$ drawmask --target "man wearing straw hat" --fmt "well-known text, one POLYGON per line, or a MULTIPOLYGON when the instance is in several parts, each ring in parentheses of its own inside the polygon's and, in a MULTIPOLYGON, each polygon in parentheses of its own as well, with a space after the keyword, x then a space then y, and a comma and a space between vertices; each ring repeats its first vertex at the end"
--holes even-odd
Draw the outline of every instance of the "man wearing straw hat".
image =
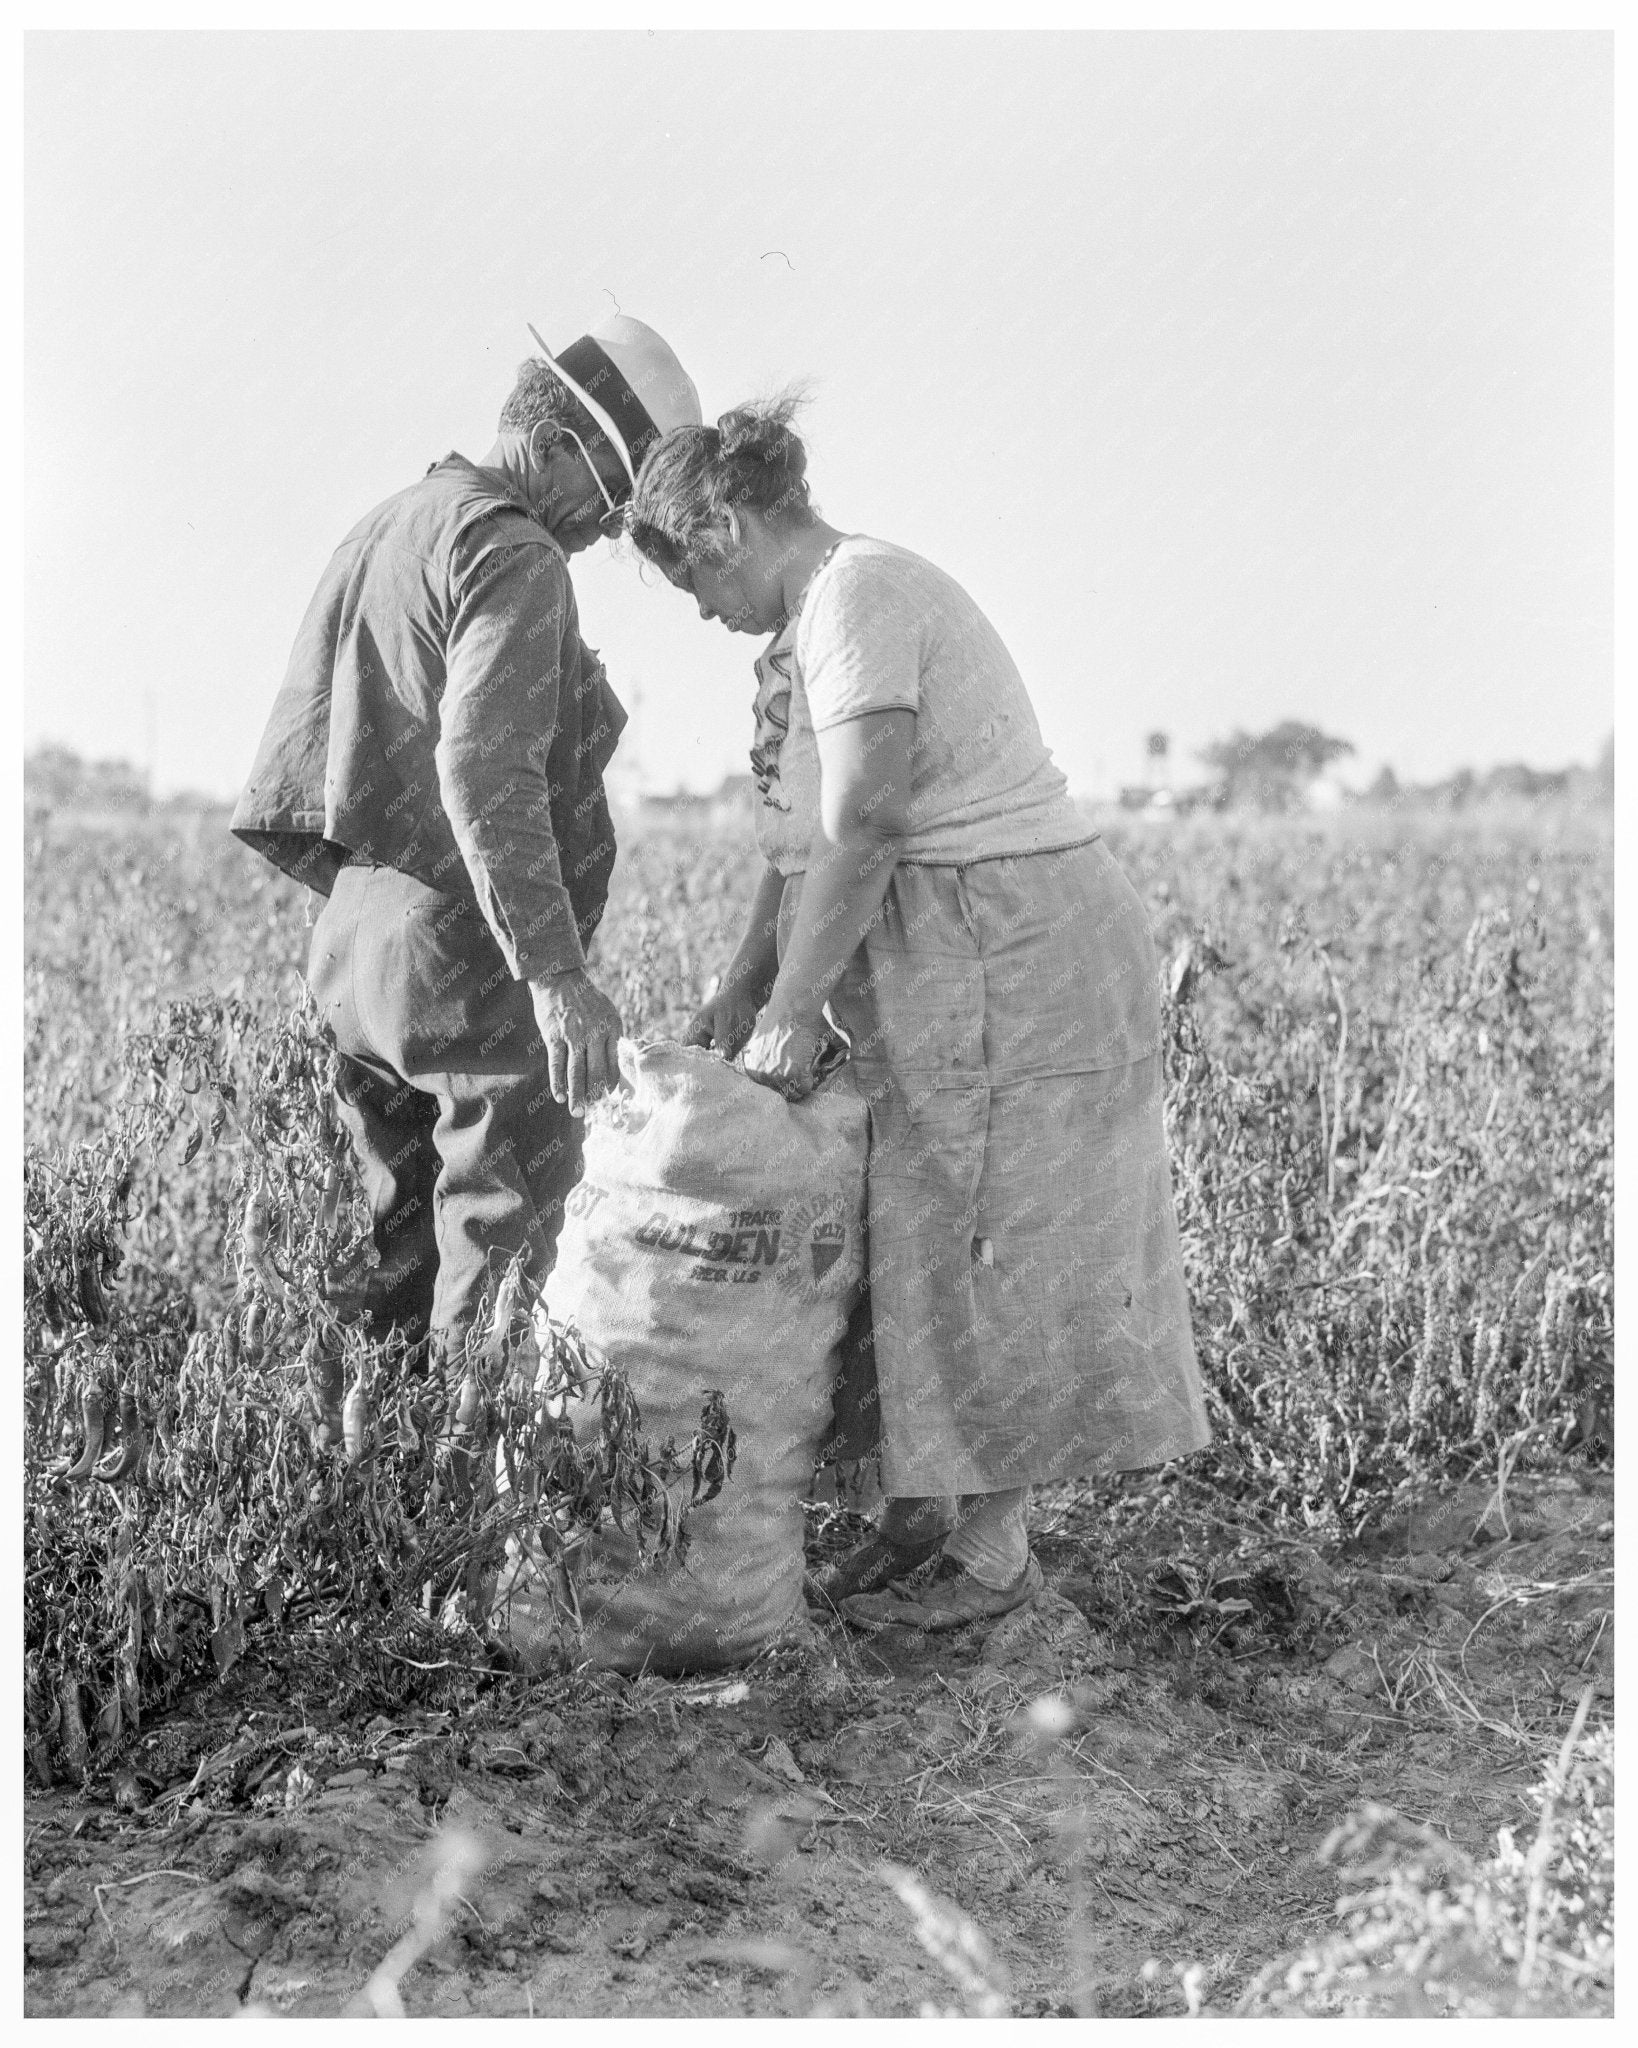
POLYGON ((580 631, 567 561, 615 527, 646 451, 664 430, 702 418, 695 386, 655 330, 622 314, 553 355, 530 327, 540 354, 523 364, 500 416, 498 441, 477 463, 453 452, 365 517, 337 549, 309 606, 232 827, 243 841, 327 898, 314 927, 307 976, 342 1059, 337 1093, 372 1208, 379 1264, 366 1285, 365 1324, 451 1357, 480 1312, 495 1270, 521 1250, 537 1282, 550 1266, 566 1194, 581 1172, 579 1111, 615 1080, 619 1013, 587 974, 585 950, 605 906, 616 844, 601 780, 626 716, 580 631))

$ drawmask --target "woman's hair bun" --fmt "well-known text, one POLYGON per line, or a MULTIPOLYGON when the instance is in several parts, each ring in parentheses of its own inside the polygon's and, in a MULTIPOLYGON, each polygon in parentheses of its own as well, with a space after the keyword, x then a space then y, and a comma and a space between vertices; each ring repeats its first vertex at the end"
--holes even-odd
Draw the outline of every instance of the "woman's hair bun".
POLYGON ((802 400, 800 393, 788 392, 770 400, 742 405, 723 414, 717 421, 720 453, 725 464, 752 461, 766 468, 778 468, 787 486, 801 478, 806 468, 806 449, 791 427, 802 400))
POLYGON ((664 436, 644 460, 628 515, 627 529, 640 552, 671 571, 695 559, 724 556, 729 545, 729 512, 753 508, 773 519, 789 518, 805 524, 812 517, 805 478, 807 451, 791 425, 806 393, 793 387, 768 399, 744 404, 722 414, 714 426, 681 427, 664 436))

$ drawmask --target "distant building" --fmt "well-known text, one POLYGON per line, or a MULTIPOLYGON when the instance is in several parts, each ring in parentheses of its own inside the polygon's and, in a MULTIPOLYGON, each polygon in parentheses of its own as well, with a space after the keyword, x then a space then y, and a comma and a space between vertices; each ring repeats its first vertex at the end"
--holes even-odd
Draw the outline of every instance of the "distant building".
POLYGON ((646 822, 656 824, 698 824, 703 822, 712 799, 704 794, 680 789, 670 794, 646 792, 640 796, 638 806, 640 816, 646 822))
POLYGON ((1121 808, 1154 818, 1163 818, 1185 815, 1201 809, 1218 807, 1223 799, 1222 788, 1218 784, 1206 783, 1176 788, 1169 786, 1126 785, 1119 791, 1121 808))
POLYGON ((1354 792, 1346 786, 1340 778, 1330 772, 1321 772, 1299 786, 1301 801, 1308 810, 1319 812, 1334 812, 1343 808, 1354 799, 1354 792))
POLYGON ((749 827, 753 821, 757 798, 756 780, 749 772, 726 775, 712 799, 716 819, 724 825, 742 823, 749 827))
POLYGON ((756 783, 749 773, 726 775, 715 792, 705 793, 679 789, 669 794, 643 793, 635 809, 640 823, 650 826, 699 832, 721 832, 731 830, 751 831, 756 800, 756 783))

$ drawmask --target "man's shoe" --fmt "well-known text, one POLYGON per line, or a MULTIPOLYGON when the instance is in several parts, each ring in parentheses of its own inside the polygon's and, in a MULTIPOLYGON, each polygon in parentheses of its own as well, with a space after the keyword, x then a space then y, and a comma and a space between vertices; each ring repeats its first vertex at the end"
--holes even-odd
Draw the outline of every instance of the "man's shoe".
POLYGON ((941 1531, 923 1544, 899 1545, 875 1531, 825 1569, 806 1576, 803 1587, 809 1604, 822 1609, 840 1609, 844 1601, 858 1595, 874 1593, 916 1572, 939 1552, 947 1532, 941 1531))
POLYGON ((897 1626, 939 1633, 1003 1615, 1031 1602, 1044 1583, 1040 1568, 1032 1554, 1015 1582, 999 1590, 986 1587, 954 1559, 943 1557, 936 1571, 918 1586, 896 1583, 881 1591, 856 1595, 841 1604, 845 1621, 867 1628, 897 1626))

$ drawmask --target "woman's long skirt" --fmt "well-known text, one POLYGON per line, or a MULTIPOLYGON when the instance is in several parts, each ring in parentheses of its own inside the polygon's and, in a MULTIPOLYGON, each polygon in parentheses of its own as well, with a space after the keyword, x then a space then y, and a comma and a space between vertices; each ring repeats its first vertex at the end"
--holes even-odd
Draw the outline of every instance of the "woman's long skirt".
MULTIPOLYGON (((881 1482, 887 1495, 958 1495, 1154 1465, 1200 1448, 1210 1439, 1193 1345, 1163 1124, 1158 970, 1142 904, 1108 849, 1096 840, 1065 851, 955 866, 897 866, 877 925, 851 962, 830 1003, 872 1118, 868 1210, 871 1344, 854 1348, 866 1372, 873 1347, 881 1482)), ((788 936, 799 893, 795 876, 782 904, 781 937, 788 936)), ((854 1384, 838 1402, 859 1414, 869 1391, 854 1384)))

